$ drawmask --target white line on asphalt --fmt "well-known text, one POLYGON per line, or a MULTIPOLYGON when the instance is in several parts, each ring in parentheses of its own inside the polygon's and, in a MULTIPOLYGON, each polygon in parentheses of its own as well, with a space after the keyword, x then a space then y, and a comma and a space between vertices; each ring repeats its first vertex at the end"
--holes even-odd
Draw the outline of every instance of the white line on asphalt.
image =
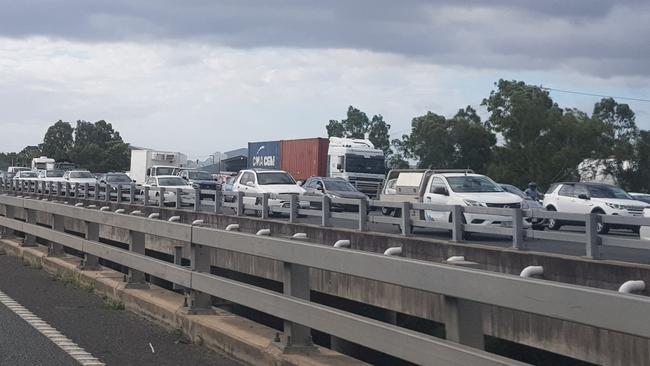
POLYGON ((56 345, 82 365, 87 366, 93 365, 100 366, 106 365, 66 337, 43 321, 37 316, 2 292, 0 290, 0 302, 45 336, 56 345))

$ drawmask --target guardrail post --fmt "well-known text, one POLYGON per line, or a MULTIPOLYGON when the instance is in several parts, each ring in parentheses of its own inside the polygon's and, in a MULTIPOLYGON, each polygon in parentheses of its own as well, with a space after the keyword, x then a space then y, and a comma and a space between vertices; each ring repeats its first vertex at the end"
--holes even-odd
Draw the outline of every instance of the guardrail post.
MULTIPOLYGON (((455 342, 475 348, 484 349, 484 339, 482 313, 481 304, 473 301, 449 296, 443 296, 444 301, 445 327, 446 339, 455 342)), ((447 264, 456 265, 464 267, 477 268, 479 263, 461 260, 463 261, 448 261, 447 264)))
MULTIPOLYGON (((49 241, 47 256, 50 257, 59 257, 64 255, 64 246, 61 244, 55 242, 49 241)), ((50 215, 51 224, 51 228, 56 231, 63 232, 65 231, 64 220, 64 216, 53 214, 50 215)))
POLYGON ((298 196, 295 194, 291 194, 290 197, 290 209, 289 222, 291 223, 295 223, 297 222, 298 210, 298 196))
POLYGON ((158 203, 159 207, 164 208, 165 206, 165 188, 163 187, 158 187, 158 203))
POLYGON ((47 183, 47 197, 48 201, 52 201, 53 189, 53 183, 54 182, 50 181, 45 183, 47 183))
POLYGON ((269 207, 268 202, 270 194, 268 193, 263 193, 262 198, 261 218, 264 219, 268 219, 269 217, 269 207))
POLYGON ((237 192, 236 201, 237 205, 236 210, 236 215, 239 216, 243 216, 244 214, 244 202, 243 200, 244 196, 244 192, 240 191, 237 192))
MULTIPOLYGON (((15 217, 15 210, 14 206, 7 205, 3 205, 4 207, 4 213, 6 218, 9 219, 13 220, 15 217)), ((2 234, 2 238, 9 239, 14 238, 15 234, 14 230, 8 227, 4 227, 3 230, 2 234)))
POLYGON ((409 202, 402 202, 402 206, 401 211, 402 209, 401 218, 401 223, 402 235, 407 236, 411 234, 411 221, 410 217, 411 213, 411 203, 409 202))
POLYGON ((331 219, 330 213, 331 207, 331 199, 328 195, 323 195, 322 198, 321 222, 321 226, 326 227, 328 227, 332 224, 330 223, 331 219))
MULTIPOLYGON (((37 211, 30 209, 24 208, 25 215, 25 219, 26 223, 37 225, 37 211)), ((25 247, 29 247, 36 246, 36 238, 34 235, 25 233, 22 245, 21 246, 25 247)))
MULTIPOLYGON (((182 266, 182 252, 183 246, 181 245, 174 245, 174 264, 178 266, 182 266)), ((174 283, 173 285, 173 289, 176 290, 183 290, 186 288, 185 287, 174 283)))
POLYGON ((180 209, 182 206, 182 201, 181 196, 183 192, 180 188, 176 188, 175 191, 175 207, 176 209, 180 209))
POLYGON ((195 196, 194 205, 194 211, 199 211, 201 207, 201 189, 199 188, 200 189, 195 188, 194 191, 195 196))
POLYGON ((526 250, 526 244, 524 238, 523 214, 521 208, 513 208, 512 211, 512 249, 526 250))
MULTIPOLYGON (((295 297, 306 300, 310 300, 310 276, 309 267, 286 262, 284 263, 283 286, 283 295, 295 297)), ((281 346, 287 351, 309 350, 314 348, 311 336, 311 328, 284 320, 284 332, 285 338, 281 346)))
POLYGON ((76 198, 80 197, 79 196, 79 185, 80 184, 76 183, 74 185, 73 191, 75 199, 76 198))
POLYGON ((365 198, 361 198, 363 199, 360 199, 358 208, 359 210, 358 214, 359 218, 358 227, 359 231, 367 231, 368 223, 368 202, 365 198))
POLYGON ((71 186, 69 182, 65 182, 65 197, 70 197, 71 187, 71 186))
POLYGON ((104 198, 105 202, 110 202, 111 190, 111 186, 109 183, 105 183, 105 196, 104 198))
POLYGON ((129 202, 131 205, 135 204, 136 199, 135 194, 135 188, 136 188, 134 183, 130 183, 129 186, 129 202))
POLYGON ((143 186, 143 204, 145 207, 149 205, 149 194, 150 188, 149 186, 145 186, 144 188, 143 186))
POLYGON ((591 213, 586 215, 585 227, 586 247, 586 257, 594 259, 602 259, 602 254, 600 240, 597 230, 598 225, 602 219, 600 215, 595 213, 591 213))
MULTIPOLYGON (((211 295, 191 289, 188 291, 187 306, 185 310, 188 314, 195 315, 206 315, 213 314, 211 295)), ((191 263, 190 267, 192 271, 203 273, 210 273, 210 264, 211 260, 210 251, 210 247, 202 245, 191 243, 190 251, 191 253, 191 263)))
POLYGON ((452 208, 452 241, 457 242, 461 242, 463 238, 463 216, 462 207, 458 205, 454 205, 452 208))
POLYGON ((88 200, 90 196, 89 195, 89 190, 90 186, 89 183, 84 183, 84 194, 83 196, 84 200, 88 200))
MULTIPOLYGON (((89 271, 94 271, 102 269, 99 264, 99 258, 96 256, 88 253, 84 253, 84 257, 81 264, 80 263, 79 269, 89 271)), ((94 222, 84 221, 85 225, 85 236, 86 240, 95 242, 99 242, 99 224, 94 222)))
POLYGON ((121 183, 119 183, 117 184, 116 197, 116 201, 119 205, 121 203, 123 199, 123 195, 122 188, 123 187, 121 183))
MULTIPOLYGON (((145 233, 132 230, 129 230, 130 244, 129 251, 142 255, 145 255, 145 233)), ((148 289, 149 286, 146 282, 145 277, 145 273, 131 268, 129 268, 128 273, 128 283, 126 284, 126 288, 148 289)))
POLYGON ((215 191, 215 195, 214 199, 215 204, 214 207, 215 213, 221 213, 222 211, 223 194, 221 190, 217 189, 215 191))
POLYGON ((94 200, 100 200, 100 186, 99 182, 96 182, 94 186, 94 194, 93 196, 94 200))

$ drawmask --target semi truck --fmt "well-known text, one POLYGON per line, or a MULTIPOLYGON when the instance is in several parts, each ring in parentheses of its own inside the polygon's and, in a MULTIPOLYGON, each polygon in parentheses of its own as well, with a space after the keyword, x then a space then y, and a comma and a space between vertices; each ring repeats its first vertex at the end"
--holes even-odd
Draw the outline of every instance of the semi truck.
POLYGON ((187 167, 187 156, 179 152, 169 152, 149 150, 132 150, 131 155, 130 178, 139 184, 144 184, 147 177, 151 176, 166 175, 175 175, 182 168, 187 167))
POLYGON ((376 148, 368 139, 333 138, 317 138, 256 142, 249 142, 248 147, 248 167, 252 169, 283 170, 289 172, 297 181, 303 181, 312 176, 333 177, 340 177, 351 183, 360 191, 371 197, 376 197, 384 179, 385 171, 385 159, 383 151, 376 148))

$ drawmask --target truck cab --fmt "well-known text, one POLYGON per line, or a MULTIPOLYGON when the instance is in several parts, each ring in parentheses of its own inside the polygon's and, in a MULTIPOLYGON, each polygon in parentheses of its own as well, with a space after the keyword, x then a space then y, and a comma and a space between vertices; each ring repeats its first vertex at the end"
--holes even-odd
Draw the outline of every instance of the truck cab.
POLYGON ((361 192, 372 198, 376 197, 384 181, 385 169, 385 159, 383 151, 376 148, 369 140, 363 139, 355 139, 331 137, 329 142, 327 174, 330 177, 339 177, 344 179, 354 186, 361 192))
POLYGON ((40 156, 42 157, 37 157, 32 159, 31 166, 32 166, 32 170, 37 171, 41 171, 54 170, 55 168, 55 160, 44 156, 40 156))

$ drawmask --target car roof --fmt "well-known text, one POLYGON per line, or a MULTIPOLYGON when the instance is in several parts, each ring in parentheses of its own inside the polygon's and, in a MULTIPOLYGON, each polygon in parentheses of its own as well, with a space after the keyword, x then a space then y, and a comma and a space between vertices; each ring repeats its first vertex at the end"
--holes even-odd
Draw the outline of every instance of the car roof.
POLYGON ((154 176, 154 178, 179 178, 179 179, 181 178, 176 175, 157 175, 159 176, 154 176))
POLYGON ((464 176, 473 177, 485 177, 485 175, 478 174, 472 173, 435 173, 434 176, 454 177, 460 177, 464 176))
POLYGON ((571 185, 580 184, 588 186, 603 186, 616 188, 620 188, 620 187, 615 185, 603 183, 591 182, 557 182, 559 183, 554 183, 552 184, 561 185, 571 185))
POLYGON ((243 171, 247 171, 257 173, 287 173, 286 171, 282 170, 273 170, 255 169, 247 169, 243 171))

